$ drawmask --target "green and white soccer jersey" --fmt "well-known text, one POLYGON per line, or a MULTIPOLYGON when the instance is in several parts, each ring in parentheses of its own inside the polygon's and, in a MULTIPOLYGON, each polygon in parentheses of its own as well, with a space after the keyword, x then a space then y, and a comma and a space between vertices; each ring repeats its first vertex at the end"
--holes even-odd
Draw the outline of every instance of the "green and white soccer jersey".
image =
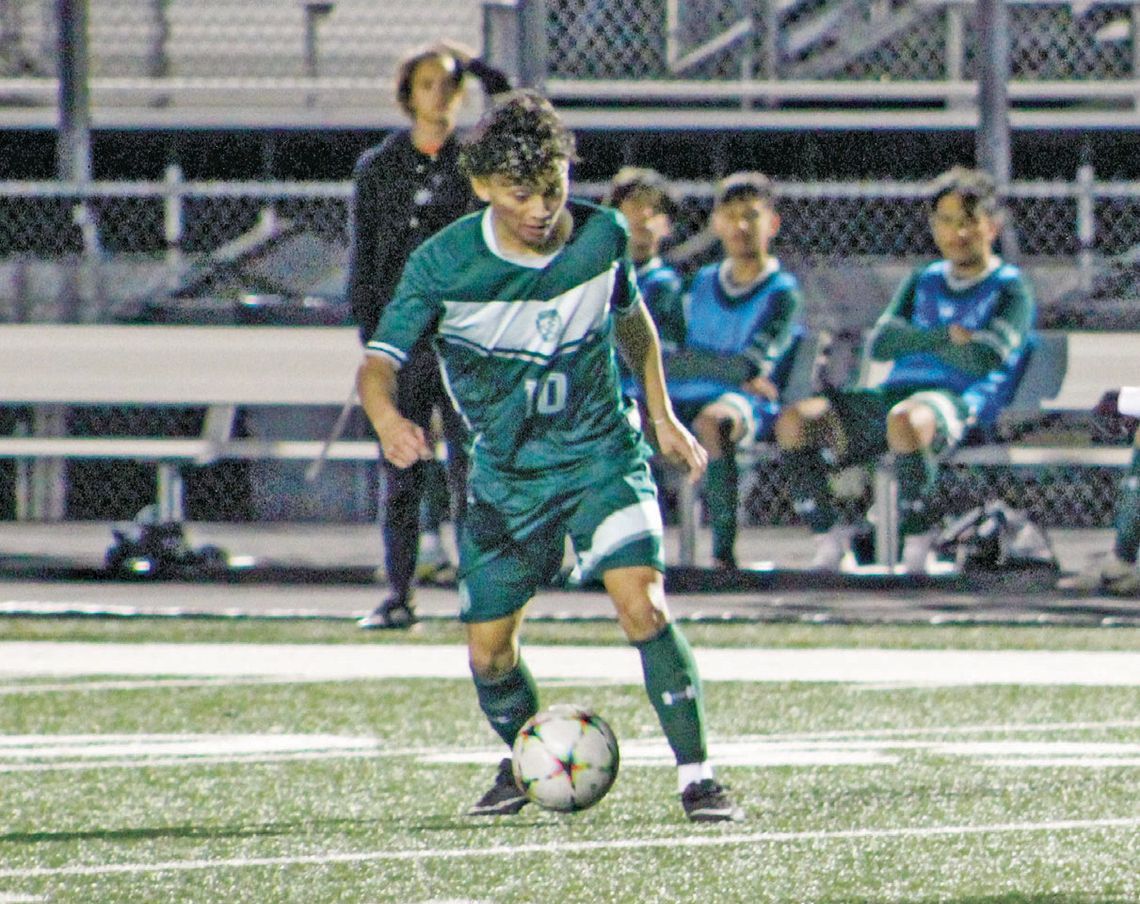
MULTIPOLYGON (((515 260, 497 251, 489 210, 462 218, 419 247, 408 260, 403 277, 367 349, 402 365, 419 337, 432 331, 449 393, 471 431, 470 497, 496 514, 499 532, 517 541, 558 528, 560 538, 568 528, 565 520, 551 524, 552 508, 568 520, 575 505, 566 502, 616 477, 640 471, 650 453, 632 419, 631 407, 621 394, 614 344, 614 318, 633 309, 641 301, 627 249, 628 233, 613 211, 575 200, 567 206, 575 222, 568 241, 555 255, 542 259, 515 260)), ((631 528, 631 542, 648 528, 642 524, 631 528)))

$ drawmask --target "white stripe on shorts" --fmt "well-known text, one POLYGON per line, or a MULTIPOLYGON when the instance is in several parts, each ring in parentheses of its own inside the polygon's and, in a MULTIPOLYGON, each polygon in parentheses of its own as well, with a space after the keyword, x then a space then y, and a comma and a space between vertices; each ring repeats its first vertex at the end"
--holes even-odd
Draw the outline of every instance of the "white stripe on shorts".
POLYGON ((945 426, 946 434, 947 450, 954 448, 959 444, 965 431, 966 425, 958 410, 942 392, 934 391, 921 391, 908 396, 905 401, 909 403, 916 402, 927 405, 935 411, 945 426))
POLYGON ((571 580, 584 580, 590 577, 600 561, 625 545, 650 536, 662 537, 664 532, 660 509, 655 499, 647 498, 612 513, 599 524, 592 537, 590 549, 576 550, 576 563, 571 580))

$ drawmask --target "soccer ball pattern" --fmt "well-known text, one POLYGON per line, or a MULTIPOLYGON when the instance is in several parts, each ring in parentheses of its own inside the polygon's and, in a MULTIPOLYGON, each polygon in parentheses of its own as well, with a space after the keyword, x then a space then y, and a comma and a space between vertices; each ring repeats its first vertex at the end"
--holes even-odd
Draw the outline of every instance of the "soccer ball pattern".
POLYGON ((553 706, 536 714, 522 727, 513 746, 512 766, 515 780, 530 800, 547 809, 564 812, 580 811, 592 806, 602 799, 614 783, 618 772, 619 752, 616 738, 611 728, 601 717, 581 706, 564 704, 553 706))

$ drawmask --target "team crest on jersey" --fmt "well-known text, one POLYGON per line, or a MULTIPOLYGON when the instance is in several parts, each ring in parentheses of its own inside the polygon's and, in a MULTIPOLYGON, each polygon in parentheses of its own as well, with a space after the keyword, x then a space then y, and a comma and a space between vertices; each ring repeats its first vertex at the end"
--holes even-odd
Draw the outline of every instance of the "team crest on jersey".
POLYGON ((561 317, 557 310, 550 309, 541 312, 537 315, 535 323, 537 331, 542 338, 547 341, 553 341, 557 339, 561 333, 563 325, 561 317))

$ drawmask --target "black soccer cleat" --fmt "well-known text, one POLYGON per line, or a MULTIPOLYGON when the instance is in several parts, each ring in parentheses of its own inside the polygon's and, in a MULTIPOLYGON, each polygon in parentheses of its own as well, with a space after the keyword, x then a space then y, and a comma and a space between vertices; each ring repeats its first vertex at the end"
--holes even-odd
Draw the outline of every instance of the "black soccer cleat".
POLYGON ((691 783, 682 792, 681 798, 685 813, 689 820, 696 822, 735 822, 744 820, 743 810, 731 801, 726 792, 726 788, 710 778, 691 783))
POLYGON ((517 814, 529 801, 516 782, 512 770, 512 760, 508 757, 501 760, 493 785, 468 812, 468 816, 498 816, 517 814))
POLYGON ((393 596, 356 622, 360 628, 368 630, 378 629, 393 630, 401 630, 410 628, 417 620, 409 599, 401 596, 393 596))

